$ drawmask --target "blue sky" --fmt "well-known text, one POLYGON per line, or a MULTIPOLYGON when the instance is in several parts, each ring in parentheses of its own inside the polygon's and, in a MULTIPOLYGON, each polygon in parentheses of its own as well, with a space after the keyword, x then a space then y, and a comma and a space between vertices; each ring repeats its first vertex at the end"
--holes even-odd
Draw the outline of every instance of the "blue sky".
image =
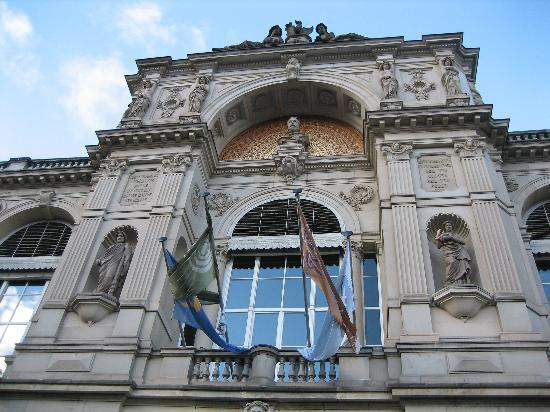
POLYGON ((464 32, 465 47, 481 47, 477 86, 485 101, 494 105, 494 118, 511 118, 510 130, 522 130, 550 128, 550 84, 547 73, 550 66, 549 37, 550 1, 541 0, 413 1, 278 1, 274 2, 157 0, 141 1, 0 0, 0 160, 23 156, 38 158, 85 156, 85 145, 97 143, 94 130, 115 128, 131 97, 122 75, 136 73, 134 59, 169 55, 175 58, 183 58, 188 54, 249 40, 262 41, 270 26, 298 19, 308 26, 322 21, 336 34, 354 32, 371 37, 404 36, 406 40, 420 39, 422 34, 464 32))

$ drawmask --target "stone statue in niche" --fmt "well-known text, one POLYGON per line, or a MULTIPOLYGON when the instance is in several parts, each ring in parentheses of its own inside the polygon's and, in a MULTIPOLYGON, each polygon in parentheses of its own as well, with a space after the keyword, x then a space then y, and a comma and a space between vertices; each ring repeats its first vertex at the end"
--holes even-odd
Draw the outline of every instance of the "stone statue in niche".
POLYGON ((299 60, 294 57, 292 57, 288 59, 288 61, 286 67, 287 80, 297 80, 299 76, 300 64, 299 60))
POLYGON ((334 41, 335 37, 335 36, 333 32, 328 32, 327 27, 324 23, 318 23, 315 29, 318 34, 318 35, 315 40, 315 42, 327 42, 334 41))
POLYGON ((381 74, 381 84, 383 93, 382 94, 382 99, 393 99, 397 98, 398 86, 398 82, 393 73, 392 67, 390 62, 383 62, 379 67, 381 74))
POLYGON ((453 66, 453 59, 448 56, 442 59, 442 64, 444 71, 441 80, 446 90, 448 96, 454 96, 462 94, 462 90, 460 84, 459 76, 459 72, 453 66))
POLYGON ((280 26, 276 25, 272 27, 269 30, 267 37, 263 40, 263 44, 266 46, 272 46, 270 47, 278 46, 284 43, 283 39, 282 38, 282 30, 280 26))
POLYGON ((96 260, 99 270, 99 277, 98 284, 94 292, 105 293, 112 296, 118 295, 123 286, 123 282, 129 267, 132 256, 132 252, 130 244, 126 240, 126 236, 123 231, 118 231, 116 235, 116 243, 107 248, 100 258, 96 260))
POLYGON ((210 77, 206 75, 199 75, 194 86, 190 92, 188 100, 189 102, 189 112, 194 112, 199 113, 204 102, 208 94, 209 88, 210 77))
POLYGON ((470 267, 471 258, 465 247, 465 242, 453 232, 453 224, 449 221, 444 221, 443 228, 438 229, 435 237, 436 245, 443 252, 445 263, 445 286, 452 285, 468 285, 472 284, 471 279, 471 265, 470 267))
POLYGON ((287 35, 285 42, 287 44, 294 44, 309 43, 313 41, 309 35, 313 32, 313 27, 304 28, 301 21, 295 20, 295 26, 290 22, 285 25, 285 28, 287 35))

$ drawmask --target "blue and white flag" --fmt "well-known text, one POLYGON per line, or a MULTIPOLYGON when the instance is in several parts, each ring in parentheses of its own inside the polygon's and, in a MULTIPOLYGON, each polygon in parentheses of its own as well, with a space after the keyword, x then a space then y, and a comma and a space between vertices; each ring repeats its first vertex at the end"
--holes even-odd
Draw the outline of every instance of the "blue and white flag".
MULTIPOLYGON (((339 325, 329 311, 327 311, 320 331, 318 340, 313 347, 303 348, 297 349, 305 359, 312 361, 325 360, 335 355, 343 342, 345 334, 344 330, 339 325)), ((339 276, 336 282, 335 286, 341 297, 349 317, 352 318, 355 307, 352 279, 352 268, 350 244, 348 240, 342 266, 341 265, 339 276)), ((356 339, 355 352, 359 353, 359 346, 356 339)))

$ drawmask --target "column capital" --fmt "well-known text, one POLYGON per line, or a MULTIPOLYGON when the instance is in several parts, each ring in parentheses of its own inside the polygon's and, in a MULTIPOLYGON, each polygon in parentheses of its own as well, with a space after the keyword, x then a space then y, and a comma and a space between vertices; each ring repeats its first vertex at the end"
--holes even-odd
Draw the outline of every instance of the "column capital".
POLYGON ((104 159, 101 163, 99 169, 101 176, 118 176, 122 174, 126 170, 128 166, 128 161, 125 159, 104 159))
POLYGON ((481 142, 477 139, 470 138, 463 142, 455 143, 454 147, 454 151, 458 153, 460 157, 482 157, 484 152, 486 148, 486 144, 481 142))
POLYGON ((390 144, 385 144, 381 145, 381 150, 385 156, 388 161, 392 161, 409 160, 411 152, 413 148, 412 144, 398 142, 394 142, 390 144))
POLYGON ((170 173, 185 173, 190 166, 192 165, 193 159, 192 155, 189 153, 179 153, 177 154, 173 154, 167 155, 163 157, 159 171, 165 174, 170 173))

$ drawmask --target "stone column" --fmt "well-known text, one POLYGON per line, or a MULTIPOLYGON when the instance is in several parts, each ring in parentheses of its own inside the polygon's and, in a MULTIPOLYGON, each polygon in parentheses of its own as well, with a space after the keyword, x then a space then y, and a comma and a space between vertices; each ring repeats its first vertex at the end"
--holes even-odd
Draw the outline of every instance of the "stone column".
POLYGON ((484 154, 485 145, 474 139, 469 139, 464 142, 455 144, 455 150, 460 157, 466 180, 468 190, 472 199, 472 210, 478 231, 481 247, 475 256, 484 264, 480 265, 486 273, 491 282, 504 334, 513 334, 521 332, 527 332, 531 330, 529 318, 522 293, 517 269, 513 259, 511 247, 501 214, 500 209, 491 180, 484 154))
POLYGON ((357 328, 357 335, 361 346, 365 346, 365 334, 364 311, 363 275, 362 270, 364 253, 363 252, 363 244, 359 241, 351 240, 352 262, 352 279, 354 288, 355 300, 355 324, 357 328))
POLYGON ((402 339, 412 335, 419 336, 433 340, 429 301, 419 228, 409 157, 412 150, 412 145, 395 142, 390 145, 386 144, 380 148, 386 157, 390 187, 390 197, 392 212, 396 262, 400 287, 400 295, 402 318, 402 339))

